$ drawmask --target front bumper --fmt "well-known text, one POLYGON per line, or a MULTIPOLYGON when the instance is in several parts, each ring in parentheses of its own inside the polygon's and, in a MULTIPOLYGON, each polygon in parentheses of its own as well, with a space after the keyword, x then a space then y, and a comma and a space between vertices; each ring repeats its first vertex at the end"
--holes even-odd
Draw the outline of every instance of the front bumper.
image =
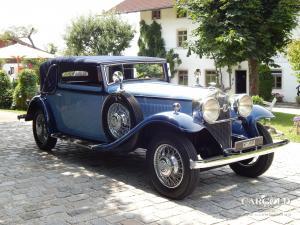
POLYGON ((278 147, 285 145, 289 143, 289 140, 286 139, 275 143, 268 144, 260 146, 256 146, 255 145, 254 150, 246 152, 237 152, 235 148, 229 149, 227 149, 231 152, 236 152, 235 154, 220 156, 214 157, 207 159, 198 160, 196 161, 190 160, 190 168, 193 169, 204 169, 222 166, 226 165, 240 161, 253 158, 259 156, 265 155, 276 151, 280 148, 278 147))

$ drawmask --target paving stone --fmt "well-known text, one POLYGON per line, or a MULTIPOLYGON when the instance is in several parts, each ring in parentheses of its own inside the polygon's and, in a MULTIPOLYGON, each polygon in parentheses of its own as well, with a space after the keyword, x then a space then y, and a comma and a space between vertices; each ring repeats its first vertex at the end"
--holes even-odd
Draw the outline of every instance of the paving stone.
POLYGON ((241 225, 248 224, 290 224, 300 224, 300 172, 297 160, 300 156, 300 152, 287 147, 277 155, 271 168, 265 175, 255 179, 249 179, 237 176, 227 167, 206 171, 200 174, 200 181, 193 194, 181 201, 172 201, 157 194, 150 186, 146 177, 145 154, 142 150, 126 155, 107 156, 58 141, 56 148, 51 153, 43 152, 37 149, 31 133, 31 123, 11 122, 13 123, 0 123, 0 224, 31 224, 46 224, 115 225, 165 224, 169 225, 182 224, 190 225, 195 224, 241 225), (288 198, 290 203, 265 207, 254 204, 242 204, 242 198, 254 199, 262 195, 282 198, 288 198))

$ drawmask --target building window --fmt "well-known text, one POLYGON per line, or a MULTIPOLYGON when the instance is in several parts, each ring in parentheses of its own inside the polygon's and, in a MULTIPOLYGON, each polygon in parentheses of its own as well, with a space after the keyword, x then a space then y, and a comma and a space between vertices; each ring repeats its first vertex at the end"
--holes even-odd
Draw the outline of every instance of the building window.
POLYGON ((187 11, 183 10, 177 10, 177 18, 186 18, 187 16, 187 11))
POLYGON ((178 84, 183 85, 188 85, 188 71, 186 70, 179 70, 178 73, 178 84))
POLYGON ((281 89, 282 87, 282 70, 271 70, 271 72, 274 78, 273 87, 275 89, 281 89))
POLYGON ((158 19, 162 18, 161 17, 161 11, 159 10, 153 10, 152 13, 152 18, 153 20, 158 19))
POLYGON ((177 31, 177 43, 178 41, 177 46, 179 47, 183 47, 185 43, 187 40, 187 30, 180 30, 182 31, 177 31))
POLYGON ((216 83, 217 86, 219 86, 219 77, 216 71, 214 70, 206 70, 205 75, 205 80, 206 86, 210 86, 211 81, 212 82, 216 83))

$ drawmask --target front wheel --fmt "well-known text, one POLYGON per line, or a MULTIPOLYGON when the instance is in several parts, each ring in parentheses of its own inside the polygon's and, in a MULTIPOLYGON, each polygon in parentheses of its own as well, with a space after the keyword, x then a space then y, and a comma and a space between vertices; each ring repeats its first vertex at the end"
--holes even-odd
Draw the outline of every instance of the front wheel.
MULTIPOLYGON (((230 167, 235 173, 241 176, 249 177, 254 178, 259 176, 266 172, 270 167, 273 161, 274 156, 274 152, 269 154, 263 155, 261 156, 231 164, 230 167)), ((272 137, 263 125, 259 123, 257 123, 257 127, 260 135, 263 136, 264 144, 268 144, 273 143, 272 137)))
POLYGON ((161 194, 172 199, 182 199, 191 193, 197 185, 199 177, 198 170, 190 170, 190 159, 197 160, 197 153, 192 143, 185 136, 172 132, 158 133, 151 141, 147 153, 147 160, 152 186, 161 194))
POLYGON ((55 147, 57 140, 56 138, 52 138, 49 134, 48 132, 46 120, 44 114, 41 110, 40 110, 35 113, 33 121, 33 133, 35 141, 38 147, 42 150, 49 151, 53 148, 55 147))

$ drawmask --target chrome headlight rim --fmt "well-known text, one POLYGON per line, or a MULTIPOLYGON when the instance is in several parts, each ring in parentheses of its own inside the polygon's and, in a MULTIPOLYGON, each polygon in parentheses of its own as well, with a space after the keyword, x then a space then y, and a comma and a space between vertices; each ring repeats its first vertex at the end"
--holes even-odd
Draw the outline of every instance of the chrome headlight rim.
POLYGON ((251 113, 253 109, 253 101, 251 97, 252 96, 250 96, 246 94, 242 94, 240 95, 239 95, 236 101, 237 108, 237 112, 240 116, 244 117, 248 117, 251 113), (245 113, 241 108, 246 106, 250 107, 249 108, 248 112, 245 113), (245 104, 242 102, 247 101, 249 100, 250 104, 245 104), (246 100, 242 100, 244 99, 246 98, 246 100))
POLYGON ((221 109, 219 104, 218 100, 212 97, 209 97, 205 99, 201 102, 201 107, 203 119, 208 123, 211 124, 215 123, 218 119, 219 118, 221 109), (216 103, 217 109, 216 107, 217 112, 216 116, 212 119, 211 119, 207 116, 205 112, 208 110, 206 109, 205 108, 206 104, 210 101, 214 101, 216 103))

